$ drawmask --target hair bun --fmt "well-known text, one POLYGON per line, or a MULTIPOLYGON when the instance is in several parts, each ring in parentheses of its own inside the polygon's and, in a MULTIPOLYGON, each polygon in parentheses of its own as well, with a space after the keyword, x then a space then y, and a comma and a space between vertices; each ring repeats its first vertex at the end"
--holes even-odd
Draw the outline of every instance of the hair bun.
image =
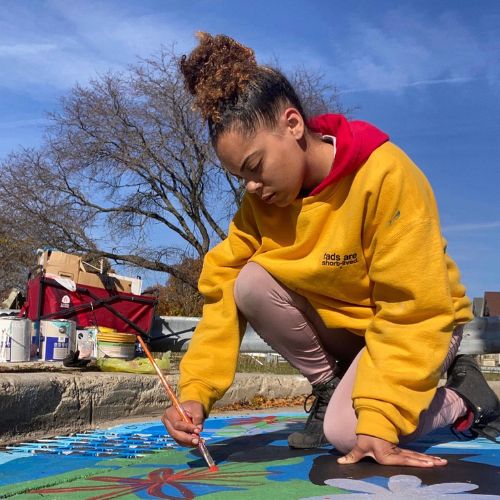
POLYGON ((215 123, 220 122, 221 115, 220 111, 224 104, 237 101, 238 95, 257 71, 258 67, 253 50, 224 35, 213 36, 204 32, 198 32, 199 45, 188 55, 181 58, 180 67, 185 79, 186 85, 190 93, 195 96, 195 105, 199 110, 204 118, 215 123))

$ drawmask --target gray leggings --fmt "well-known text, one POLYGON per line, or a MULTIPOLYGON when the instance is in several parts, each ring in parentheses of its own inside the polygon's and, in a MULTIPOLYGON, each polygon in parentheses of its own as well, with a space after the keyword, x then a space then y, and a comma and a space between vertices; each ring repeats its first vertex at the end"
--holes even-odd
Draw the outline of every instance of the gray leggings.
MULTIPOLYGON (((294 292, 276 280, 258 264, 250 262, 241 271, 235 284, 234 295, 237 307, 254 329, 275 351, 279 353, 303 374, 311 384, 322 383, 337 375, 343 377, 330 402, 325 416, 324 431, 327 438, 340 452, 345 453, 351 450, 356 440, 355 431, 357 420, 352 404, 352 393, 358 361, 364 347, 364 339, 344 329, 332 329, 326 328, 320 317, 304 297, 294 292)), ((435 429, 452 424, 460 417, 466 414, 467 409, 462 399, 454 392, 444 388, 439 388, 429 408, 420 415, 419 424, 415 432, 408 436, 401 436, 400 443, 406 443, 435 429)), ((444 374, 456 354, 462 337, 462 327, 457 327, 453 334, 449 352, 442 369, 444 374)))

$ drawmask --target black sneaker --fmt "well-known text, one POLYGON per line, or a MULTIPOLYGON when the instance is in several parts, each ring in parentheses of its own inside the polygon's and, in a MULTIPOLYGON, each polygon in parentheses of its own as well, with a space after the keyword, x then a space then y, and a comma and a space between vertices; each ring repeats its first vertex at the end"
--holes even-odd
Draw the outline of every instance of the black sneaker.
POLYGON ((474 437, 481 436, 494 440, 498 437, 499 433, 494 431, 500 416, 500 404, 498 398, 495 393, 488 384, 474 359, 471 355, 461 355, 456 357, 448 371, 448 378, 445 387, 452 390, 462 397, 466 404, 473 414, 473 419, 470 431, 474 437))
POLYGON ((323 431, 323 422, 328 404, 340 380, 337 376, 329 381, 321 384, 312 385, 312 394, 307 397, 304 403, 304 409, 309 415, 303 431, 290 434, 288 438, 288 443, 291 448, 307 449, 320 447, 328 443, 323 431), (310 409, 306 408, 308 400, 312 396, 316 397, 310 409))

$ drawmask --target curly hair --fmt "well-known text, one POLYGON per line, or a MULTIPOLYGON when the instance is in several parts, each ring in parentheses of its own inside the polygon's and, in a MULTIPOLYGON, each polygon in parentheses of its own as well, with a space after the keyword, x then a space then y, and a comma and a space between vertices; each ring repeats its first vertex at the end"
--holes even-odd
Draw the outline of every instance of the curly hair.
POLYGON ((276 126, 283 107, 289 105, 294 107, 305 117, 301 102, 291 84, 280 71, 266 66, 257 65, 254 51, 225 35, 214 36, 200 31, 197 35, 200 44, 187 56, 181 56, 180 67, 188 90, 195 98, 195 106, 207 122, 211 139, 215 143, 219 135, 225 131, 233 129, 250 135, 263 125, 272 129, 276 126))

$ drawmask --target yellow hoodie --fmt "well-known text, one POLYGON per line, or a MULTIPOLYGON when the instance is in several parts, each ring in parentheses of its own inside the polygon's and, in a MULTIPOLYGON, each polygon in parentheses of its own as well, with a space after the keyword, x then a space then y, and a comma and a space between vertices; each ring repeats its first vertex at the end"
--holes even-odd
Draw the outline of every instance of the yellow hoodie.
POLYGON ((180 389, 181 401, 194 400, 201 402, 208 414, 214 402, 221 398, 233 381, 240 343, 246 324, 237 310, 233 295, 234 283, 241 268, 249 261, 255 261, 282 283, 307 298, 329 328, 345 328, 356 334, 365 336, 366 348, 360 360, 352 397, 358 420, 356 433, 379 437, 397 444, 398 436, 410 434, 417 426, 420 413, 429 406, 435 392, 454 326, 471 320, 470 302, 460 281, 458 269, 446 252, 446 243, 441 236, 438 213, 433 193, 424 175, 400 149, 389 141, 375 150, 360 169, 324 189, 317 195, 299 199, 289 206, 282 208, 263 203, 258 196, 246 194, 241 207, 230 225, 228 237, 207 254, 198 286, 205 297, 203 315, 181 364, 180 389))

